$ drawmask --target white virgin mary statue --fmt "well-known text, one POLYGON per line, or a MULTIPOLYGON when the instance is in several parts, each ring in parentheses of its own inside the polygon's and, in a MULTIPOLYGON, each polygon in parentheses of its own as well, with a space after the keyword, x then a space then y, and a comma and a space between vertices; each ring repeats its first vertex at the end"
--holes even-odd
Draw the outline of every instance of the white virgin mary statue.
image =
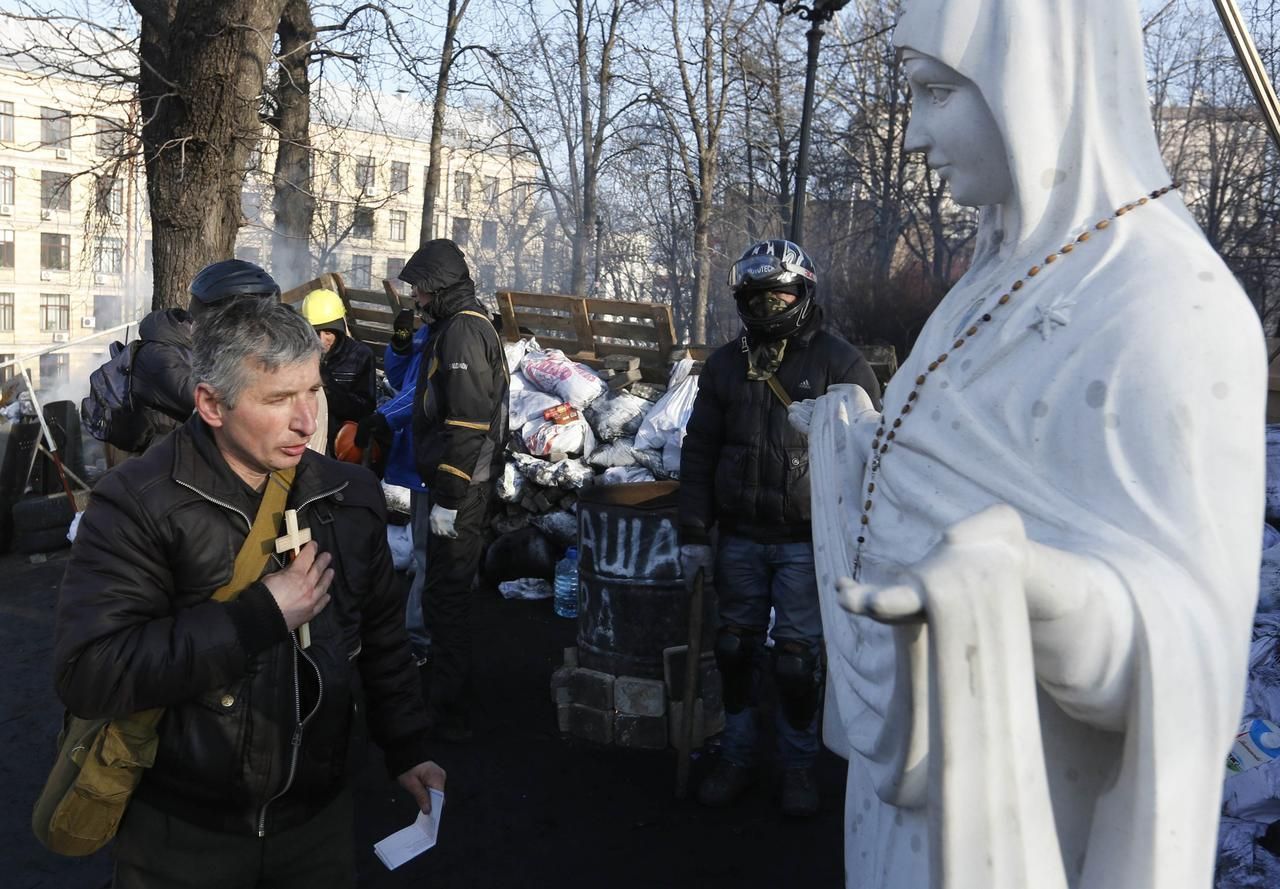
POLYGON ((948 181, 956 201, 982 208, 974 265, 936 309, 885 395, 882 417, 855 386, 793 408, 793 421, 810 432, 816 555, 830 668, 826 739, 850 759, 846 805, 846 884, 857 889, 1206 889, 1211 883, 1224 759, 1238 725, 1257 582, 1263 495, 1265 356, 1257 315, 1170 185, 1150 124, 1137 0, 910 0, 894 34, 911 84, 913 112, 906 142, 948 181))

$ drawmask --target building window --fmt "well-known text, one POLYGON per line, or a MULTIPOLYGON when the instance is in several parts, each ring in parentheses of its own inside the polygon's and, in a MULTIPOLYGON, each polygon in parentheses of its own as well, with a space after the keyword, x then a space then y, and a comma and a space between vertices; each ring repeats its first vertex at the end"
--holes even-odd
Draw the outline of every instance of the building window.
POLYGON ((369 289, 371 285, 372 257, 367 255, 353 255, 351 272, 353 285, 359 289, 369 289))
POLYGON ((390 189, 394 192, 403 192, 408 190, 409 184, 409 164, 405 162, 394 161, 391 163, 390 184, 390 189))
POLYGON ((390 216, 390 223, 389 240, 397 242, 404 242, 406 239, 407 221, 407 211, 391 211, 390 216))
POLYGON ((479 267, 479 289, 484 292, 490 292, 494 290, 496 277, 496 267, 491 264, 484 264, 479 267))
POLYGON ((14 231, 7 229, 0 229, 0 269, 13 269, 15 266, 15 254, 14 231))
POLYGON ((260 248, 256 247, 246 246, 236 250, 238 258, 256 265, 261 265, 261 253, 260 248))
POLYGON ((0 102, 0 141, 11 142, 14 140, 14 103, 10 101, 0 102))
POLYGON ((15 294, 11 292, 0 293, 0 331, 10 332, 14 330, 14 320, 15 294))
POLYGON ((99 213, 109 215, 120 215, 123 211, 123 183, 120 179, 110 176, 100 176, 97 182, 97 205, 99 213))
POLYGON ((398 290, 402 289, 403 283, 398 279, 399 273, 403 270, 405 263, 405 259, 401 257, 390 257, 387 259, 386 272, 386 280, 391 281, 394 287, 398 290))
POLYGON ((337 152, 332 152, 329 156, 329 164, 328 177, 330 185, 339 186, 341 183, 341 154, 337 152))
POLYGON ((70 189, 71 175, 69 174, 45 170, 41 172, 41 208, 45 210, 54 210, 69 211, 71 207, 71 199, 70 189))
POLYGON ((42 388, 64 384, 69 380, 69 355, 63 351, 40 355, 39 360, 39 368, 40 380, 42 388))
POLYGON ((98 273, 111 274, 118 274, 122 273, 123 253, 123 239, 112 237, 98 237, 95 243, 93 262, 93 270, 98 273))
POLYGON ((498 225, 496 221, 487 220, 482 222, 482 227, 481 246, 483 249, 496 250, 498 237, 498 225))
POLYGON ((97 154, 108 157, 118 157, 124 155, 125 133, 125 124, 121 121, 100 118, 97 122, 95 143, 97 154))
POLYGON ((325 257, 322 266, 322 271, 332 273, 338 271, 339 265, 339 261, 336 252, 330 251, 325 257))
POLYGON ((60 109, 41 107, 41 146, 62 149, 70 149, 71 123, 70 115, 60 109))
POLYGON ((117 295, 106 295, 100 294, 94 296, 94 320, 95 328, 99 330, 109 329, 122 323, 122 298, 117 295))
POLYGON ((338 233, 339 219, 338 203, 331 200, 328 204, 329 217, 328 234, 332 237, 336 237, 338 233))
POLYGON ((0 166, 0 204, 8 205, 12 206, 15 202, 16 185, 15 168, 8 166, 0 166))
POLYGON ((516 183, 513 189, 512 199, 514 212, 519 213, 525 210, 530 197, 532 188, 531 183, 526 182, 516 183))
POLYGON ((484 177, 483 184, 483 197, 485 202, 491 207, 496 205, 498 198, 498 179, 495 177, 484 177))
POLYGON ((374 161, 371 156, 362 156, 356 160, 355 177, 356 188, 366 191, 370 190, 374 187, 375 170, 374 161))
POLYGON ((471 222, 470 218, 460 217, 453 218, 452 233, 452 240, 460 247, 464 247, 468 245, 471 222))
POLYGON ((471 174, 463 172, 459 172, 454 174, 454 197, 455 201, 465 204, 470 201, 471 189, 471 174))
POLYGON ((354 211, 352 230, 352 236, 356 238, 371 239, 374 235, 374 212, 371 208, 356 207, 354 211))
POLYGON ((41 269, 50 270, 67 271, 70 267, 70 234, 63 234, 41 233, 41 269))
POLYGON ((41 332, 56 332, 69 330, 70 312, 70 295, 65 293, 60 294, 41 293, 40 298, 41 332))

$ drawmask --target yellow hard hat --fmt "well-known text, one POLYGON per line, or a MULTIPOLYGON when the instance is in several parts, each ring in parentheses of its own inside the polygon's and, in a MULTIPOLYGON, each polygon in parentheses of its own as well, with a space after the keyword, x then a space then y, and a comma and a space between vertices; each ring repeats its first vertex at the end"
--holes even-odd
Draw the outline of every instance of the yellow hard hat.
POLYGON ((334 291, 327 289, 316 289, 307 294, 302 304, 302 314, 311 325, 317 329, 332 325, 333 329, 342 330, 344 326, 345 308, 340 296, 334 291))

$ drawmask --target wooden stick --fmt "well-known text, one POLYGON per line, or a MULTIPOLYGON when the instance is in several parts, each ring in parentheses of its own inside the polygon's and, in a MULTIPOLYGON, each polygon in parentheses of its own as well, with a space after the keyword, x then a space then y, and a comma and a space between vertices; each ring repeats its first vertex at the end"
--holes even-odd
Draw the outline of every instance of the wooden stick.
POLYGON ((1280 148, 1280 102, 1235 0, 1214 0, 1214 4, 1229 38, 1262 114, 1263 121, 1276 144, 1280 148))
POLYGON ((682 721, 679 741, 676 790, 676 797, 683 800, 687 797, 694 733, 695 705, 698 695, 699 662, 701 655, 701 640, 703 617, 704 573, 701 567, 695 576, 690 601, 689 626, 689 638, 686 654, 684 693, 682 703, 682 721))

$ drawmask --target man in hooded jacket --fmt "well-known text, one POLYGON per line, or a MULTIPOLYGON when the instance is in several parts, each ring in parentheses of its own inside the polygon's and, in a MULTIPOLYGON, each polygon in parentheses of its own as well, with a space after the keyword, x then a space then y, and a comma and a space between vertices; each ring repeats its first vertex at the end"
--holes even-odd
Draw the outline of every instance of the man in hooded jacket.
POLYGON ((426 243, 410 258, 398 277, 410 285, 420 310, 428 317, 432 332, 419 372, 413 421, 413 440, 419 476, 429 489, 430 534, 423 602, 426 626, 432 637, 433 661, 427 705, 433 731, 441 740, 464 741, 471 737, 469 706, 471 680, 470 593, 481 555, 486 512, 493 483, 500 470, 506 436, 509 377, 502 344, 486 310, 478 300, 463 253, 452 240, 438 239, 426 243))

